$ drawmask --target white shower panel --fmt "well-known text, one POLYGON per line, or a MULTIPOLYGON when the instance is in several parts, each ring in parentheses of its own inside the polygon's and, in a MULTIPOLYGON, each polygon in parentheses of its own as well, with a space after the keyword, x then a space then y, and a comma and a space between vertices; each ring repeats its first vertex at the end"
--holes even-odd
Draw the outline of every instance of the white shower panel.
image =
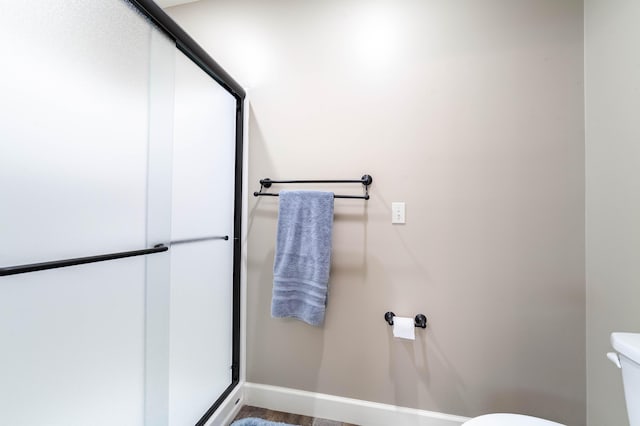
POLYGON ((231 241, 214 240, 199 243, 178 245, 171 248, 171 276, 170 393, 170 425, 175 426, 195 424, 231 383, 232 345, 232 267, 233 257, 231 241))
POLYGON ((0 214, 0 266, 14 265, 145 248, 148 111, 149 49, 151 25, 125 2, 109 0, 85 2, 38 0, 25 2, 3 2, 0 16, 3 44, 3 59, 0 74, 0 194, 3 204, 0 214))
MULTIPOLYGON (((175 44, 151 25, 130 3, 118 0, 79 2, 37 0, 26 2, 3 2, 0 18, 5 60, 0 68, 0 154, 0 267, 12 266, 142 249, 170 239, 170 170, 175 44)), ((166 337, 164 347, 155 347, 157 358, 165 356, 164 374, 168 383, 168 309, 163 331, 160 320, 145 322, 146 297, 164 285, 168 294, 169 257, 168 253, 0 277, 0 425, 108 425, 143 426, 145 417, 145 340, 151 330, 166 337)), ((150 310, 168 305, 168 300, 154 299, 150 310)), ((168 410, 166 402, 163 415, 166 421, 168 410)), ((163 389, 168 401, 168 385, 163 389)))
POLYGON ((235 126, 236 104, 235 98, 190 60, 177 51, 176 60, 173 177, 172 239, 183 239, 214 235, 230 235, 233 225, 234 177, 235 173, 235 126))
POLYGON ((145 257, 130 258, 17 275, 0 278, 0 412, 0 424, 16 426, 40 425, 55 426, 112 426, 138 426, 143 424, 144 390, 144 304, 145 257))
POLYGON ((196 423, 232 382, 233 244, 235 154, 235 125, 236 101, 229 93, 207 75, 193 62, 178 51, 176 61, 171 241, 217 236, 230 238, 171 245, 170 373, 169 424, 175 426, 196 423))

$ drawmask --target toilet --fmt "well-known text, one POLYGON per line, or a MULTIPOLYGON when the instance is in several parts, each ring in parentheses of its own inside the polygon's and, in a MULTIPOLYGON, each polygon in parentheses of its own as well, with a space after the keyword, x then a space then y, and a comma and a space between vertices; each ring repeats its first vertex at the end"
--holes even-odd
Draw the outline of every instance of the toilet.
POLYGON ((494 414, 489 414, 476 417, 464 423, 463 426, 564 426, 564 425, 551 421, 529 416, 516 414, 502 413, 496 413, 494 414))
POLYGON ((630 426, 640 426, 640 333, 625 333, 617 332, 611 334, 611 343, 616 352, 607 354, 608 358, 616 364, 622 371, 623 384, 627 410, 630 426))
MULTIPOLYGON (((630 426, 640 426, 640 333, 621 333, 617 332, 611 334, 611 343, 616 352, 607 353, 607 357, 617 366, 622 369, 622 373, 625 397, 630 426)), ((479 416, 464 423, 463 426, 564 426, 558 423, 538 418, 523 415, 503 413, 498 413, 479 416)))

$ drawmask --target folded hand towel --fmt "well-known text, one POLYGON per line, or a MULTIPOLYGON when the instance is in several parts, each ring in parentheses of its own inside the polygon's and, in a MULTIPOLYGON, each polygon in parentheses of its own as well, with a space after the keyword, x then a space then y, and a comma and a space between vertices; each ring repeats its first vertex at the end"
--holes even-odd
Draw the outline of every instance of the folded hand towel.
POLYGON ((279 211, 274 268, 274 280, 272 300, 272 316, 297 318, 311 325, 320 326, 324 320, 330 263, 334 201, 334 193, 313 191, 280 191, 279 211))

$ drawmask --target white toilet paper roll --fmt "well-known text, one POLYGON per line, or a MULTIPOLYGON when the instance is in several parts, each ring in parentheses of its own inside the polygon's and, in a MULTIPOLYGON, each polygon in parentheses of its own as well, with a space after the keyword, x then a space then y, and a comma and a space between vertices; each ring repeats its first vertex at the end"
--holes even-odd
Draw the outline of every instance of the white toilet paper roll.
POLYGON ((394 323, 393 327, 393 331, 394 337, 407 339, 411 340, 415 340, 415 327, 413 318, 401 317, 396 316, 392 318, 394 323))

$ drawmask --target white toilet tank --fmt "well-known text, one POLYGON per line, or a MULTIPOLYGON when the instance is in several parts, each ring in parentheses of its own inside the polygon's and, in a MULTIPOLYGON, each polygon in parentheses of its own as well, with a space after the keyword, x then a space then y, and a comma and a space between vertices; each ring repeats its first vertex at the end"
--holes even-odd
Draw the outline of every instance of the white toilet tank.
POLYGON ((640 333, 616 333, 611 333, 611 344, 618 354, 622 371, 626 405, 629 418, 630 426, 640 426, 640 333))

